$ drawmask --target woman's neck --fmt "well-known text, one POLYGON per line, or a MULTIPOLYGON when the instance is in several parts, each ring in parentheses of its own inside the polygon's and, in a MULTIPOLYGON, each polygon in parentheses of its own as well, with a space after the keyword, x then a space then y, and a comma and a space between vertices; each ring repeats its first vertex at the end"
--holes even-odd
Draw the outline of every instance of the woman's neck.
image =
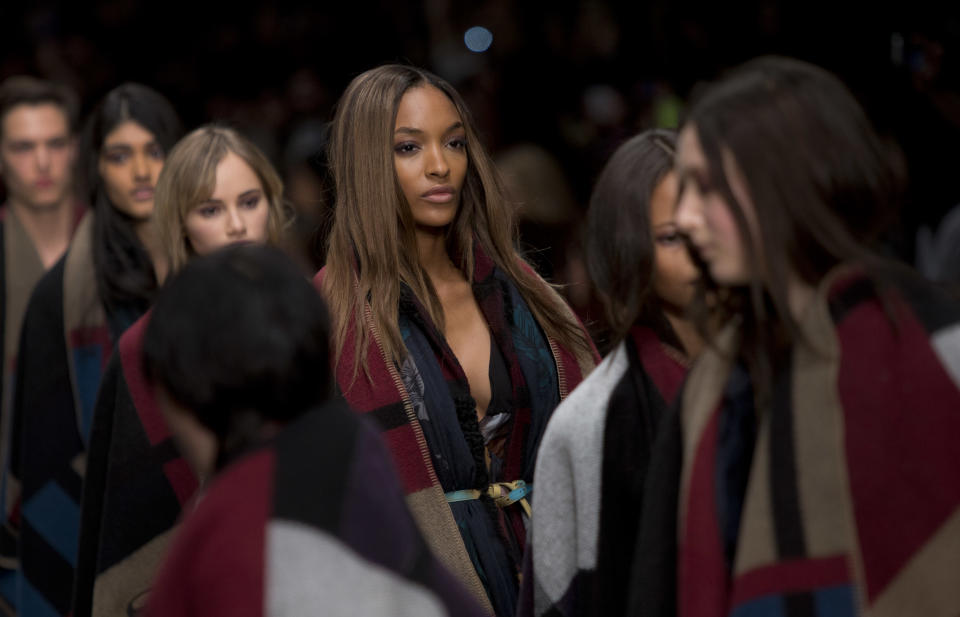
POLYGON ((161 284, 166 277, 168 272, 168 264, 165 252, 163 250, 157 234, 153 220, 152 218, 143 221, 139 221, 134 224, 134 230, 139 240, 146 251, 153 265, 154 271, 158 284, 161 284))
POLYGON ((698 356, 702 349, 703 341, 694 323, 675 312, 667 310, 664 313, 674 333, 682 346, 682 350, 691 361, 698 356))
POLYGON ((453 263, 448 254, 445 229, 437 228, 422 229, 418 228, 416 234, 419 262, 421 266, 431 280, 435 287, 440 283, 453 277, 462 278, 459 271, 453 263))

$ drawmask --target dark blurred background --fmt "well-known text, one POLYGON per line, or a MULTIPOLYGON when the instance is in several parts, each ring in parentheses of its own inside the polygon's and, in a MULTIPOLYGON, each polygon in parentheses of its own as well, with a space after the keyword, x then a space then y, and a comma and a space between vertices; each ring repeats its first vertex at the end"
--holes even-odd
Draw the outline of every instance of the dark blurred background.
POLYGON ((108 89, 127 79, 152 85, 172 99, 189 126, 216 119, 241 128, 265 150, 287 178, 290 198, 303 213, 305 235, 324 217, 323 192, 314 157, 338 95, 353 76, 382 62, 403 61, 426 67, 450 80, 465 96, 491 149, 523 205, 524 235, 542 269, 556 280, 579 280, 576 235, 593 180, 609 154, 624 138, 645 128, 676 125, 692 88, 726 68, 761 53, 780 53, 810 60, 838 73, 861 100, 881 132, 901 145, 912 181, 908 201, 890 238, 891 250, 912 261, 915 232, 920 225, 936 225, 950 207, 960 203, 960 3, 900 2, 891 6, 819 1, 756 0, 736 3, 717 2, 488 0, 479 2, 424 0, 208 4, 204 2, 103 0, 85 3, 41 1, 29 3, 4 2, 0 8, 0 78, 26 72, 65 81, 77 90, 87 111, 108 89))

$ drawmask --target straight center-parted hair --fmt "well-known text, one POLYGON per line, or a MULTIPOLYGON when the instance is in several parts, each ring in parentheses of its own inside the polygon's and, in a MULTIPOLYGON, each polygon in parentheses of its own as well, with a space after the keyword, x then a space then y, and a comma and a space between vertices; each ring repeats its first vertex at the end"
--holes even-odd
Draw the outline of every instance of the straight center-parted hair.
POLYGON ((696 132, 708 165, 709 181, 730 207, 753 264, 761 264, 749 288, 725 290, 716 306, 721 320, 737 315, 744 320, 744 341, 747 357, 762 384, 771 377, 771 363, 789 344, 803 337, 789 309, 787 283, 791 273, 814 288, 838 264, 859 264, 870 273, 889 266, 865 247, 877 236, 878 227, 900 204, 905 179, 899 151, 882 141, 853 95, 836 76, 817 66, 789 58, 763 57, 744 64, 707 89, 694 101, 684 125, 696 132), (734 195, 727 174, 731 159, 743 177, 756 218, 758 233, 752 233, 743 205, 734 195))
POLYGON ((193 131, 178 142, 167 157, 157 183, 155 197, 155 214, 159 236, 168 258, 171 274, 183 267, 194 252, 185 231, 185 220, 191 210, 209 199, 215 191, 217 167, 231 152, 249 164, 261 183, 268 206, 268 243, 278 244, 290 217, 290 212, 283 200, 283 182, 270 161, 253 143, 234 129, 215 125, 205 125, 193 131))
POLYGON ((93 254, 99 295, 109 310, 124 304, 138 304, 140 311, 145 310, 153 299, 157 284, 152 263, 134 230, 135 220, 118 210, 110 200, 100 170, 100 161, 104 142, 113 131, 126 122, 133 122, 150 133, 165 153, 169 153, 183 133, 181 122, 171 103, 163 95, 148 87, 135 83, 125 83, 111 90, 90 114, 82 133, 78 163, 80 184, 95 213, 93 254))
MULTIPOLYGON (((530 270, 518 255, 514 206, 506 199, 504 186, 489 155, 480 144, 475 125, 460 95, 445 80, 418 68, 399 65, 384 65, 363 73, 351 82, 338 103, 330 137, 329 160, 336 187, 336 207, 328 246, 324 289, 333 319, 336 356, 339 362, 351 323, 364 324, 364 299, 369 302, 374 326, 389 360, 399 363, 406 354, 397 319, 401 282, 407 284, 431 314, 434 323, 443 330, 443 310, 428 277, 419 264, 415 223, 396 178, 392 144, 397 109, 404 94, 414 87, 434 87, 444 93, 454 106, 464 126, 467 143, 468 166, 457 213, 447 232, 447 249, 454 262, 459 263, 465 277, 472 283, 474 267, 474 242, 478 242, 497 267, 513 280, 546 334, 585 359, 590 355, 590 344, 558 294, 530 270)), ((354 374, 366 365, 367 328, 356 328, 354 374)))

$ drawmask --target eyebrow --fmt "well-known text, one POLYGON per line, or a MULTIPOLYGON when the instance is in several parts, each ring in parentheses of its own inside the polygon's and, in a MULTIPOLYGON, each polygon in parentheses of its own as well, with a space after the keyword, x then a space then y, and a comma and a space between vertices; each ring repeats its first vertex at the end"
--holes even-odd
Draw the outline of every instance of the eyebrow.
MULTIPOLYGON (((420 134, 424 134, 424 130, 410 127, 397 127, 394 133, 414 134, 418 135, 420 134)), ((465 127, 461 121, 457 121, 449 127, 443 132, 445 134, 457 129, 465 127)))
MULTIPOLYGON (((106 150, 119 149, 123 149, 132 150, 134 146, 126 142, 118 142, 120 143, 104 144, 103 149, 106 150)), ((142 145, 145 147, 150 147, 160 145, 156 140, 152 140, 142 145)))
MULTIPOLYGON (((241 199, 262 193, 262 189, 258 188, 252 188, 254 189, 249 189, 238 195, 238 199, 241 199)), ((210 198, 200 203, 200 205, 212 204, 216 204, 223 203, 223 200, 214 198, 210 198)))

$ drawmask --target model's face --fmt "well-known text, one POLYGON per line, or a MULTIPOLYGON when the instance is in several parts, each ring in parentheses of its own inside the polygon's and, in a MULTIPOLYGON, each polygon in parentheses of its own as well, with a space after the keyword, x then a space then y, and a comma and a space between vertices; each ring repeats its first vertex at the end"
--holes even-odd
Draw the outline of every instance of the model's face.
POLYGON ((68 120, 61 108, 53 104, 23 105, 12 108, 2 119, 2 138, 0 142, 0 171, 11 200, 32 209, 47 209, 56 207, 69 198, 72 185, 72 167, 75 155, 75 143, 70 131, 68 120))
POLYGON ((185 223, 187 237, 196 254, 205 255, 221 247, 238 242, 266 243, 268 236, 269 203, 256 172, 241 158, 230 151, 217 166, 215 189, 210 199, 196 206, 188 212, 185 223))
MULTIPOLYGON (((730 205, 710 183, 709 167, 694 127, 690 125, 683 129, 679 137, 676 158, 676 170, 679 183, 679 194, 674 217, 678 228, 689 237, 693 246, 707 266, 711 276, 717 284, 727 286, 743 285, 749 282, 755 271, 750 262, 745 242, 730 205)), ((732 191, 744 210, 744 215, 750 224, 754 218, 753 208, 745 189, 745 185, 731 157, 724 164, 724 171, 732 191)))
POLYGON ((165 153, 153 134, 134 121, 127 121, 120 124, 106 136, 100 154, 98 167, 107 195, 114 206, 120 211, 137 220, 145 220, 152 215, 154 207, 154 191, 156 182, 164 163, 165 153))
POLYGON ((653 234, 655 259, 653 282, 654 290, 667 309, 682 312, 694 298, 694 286, 699 276, 697 269, 693 263, 674 219, 674 213, 677 196, 677 183, 675 174, 671 171, 658 184, 653 191, 650 202, 650 221, 653 234))
POLYGON ((434 229, 443 228, 452 222, 457 212, 468 164, 466 134, 462 121, 453 104, 445 94, 433 86, 422 86, 409 89, 401 99, 396 118, 394 136, 394 164, 398 182, 417 227, 434 229))

